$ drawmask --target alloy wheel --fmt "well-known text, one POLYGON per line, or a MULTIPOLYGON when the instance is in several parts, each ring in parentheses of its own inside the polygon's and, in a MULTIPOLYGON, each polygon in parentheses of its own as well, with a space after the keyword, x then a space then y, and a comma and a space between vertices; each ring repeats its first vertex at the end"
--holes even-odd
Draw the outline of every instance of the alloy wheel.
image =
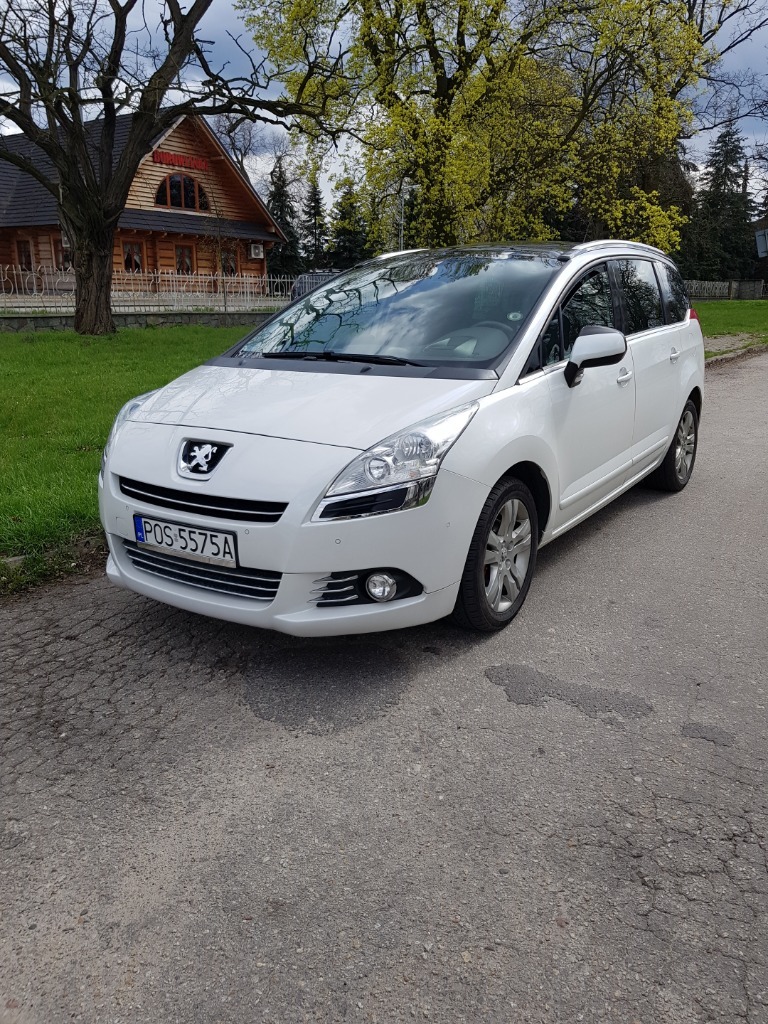
POLYGON ((511 608, 524 585, 530 559, 532 534, 531 523, 525 504, 517 498, 510 498, 501 506, 487 537, 483 569, 485 594, 489 607, 498 614, 503 614, 511 608))
POLYGON ((682 482, 686 480, 691 471, 696 447, 695 426, 694 416, 690 410, 686 409, 682 416, 677 429, 675 455, 675 469, 678 479, 682 482))

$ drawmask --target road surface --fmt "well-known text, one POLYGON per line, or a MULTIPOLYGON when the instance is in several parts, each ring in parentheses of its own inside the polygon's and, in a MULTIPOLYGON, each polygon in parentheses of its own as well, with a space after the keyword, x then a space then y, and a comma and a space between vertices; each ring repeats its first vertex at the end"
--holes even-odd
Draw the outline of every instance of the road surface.
POLYGON ((441 624, 395 633, 328 641, 298 640, 205 620, 113 588, 101 577, 74 579, 0 604, 4 816, 0 958, 0 1019, 3 1024, 333 1022, 440 1022, 676 1024, 768 1022, 768 354, 709 370, 698 460, 690 486, 676 497, 639 488, 541 553, 531 595, 516 622, 500 635, 477 638, 441 624))

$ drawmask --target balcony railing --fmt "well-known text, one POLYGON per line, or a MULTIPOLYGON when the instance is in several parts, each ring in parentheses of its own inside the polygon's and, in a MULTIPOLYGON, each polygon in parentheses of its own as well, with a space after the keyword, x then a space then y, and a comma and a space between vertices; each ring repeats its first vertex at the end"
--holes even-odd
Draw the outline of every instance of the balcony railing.
MULTIPOLYGON (((113 276, 111 301, 113 312, 210 311, 214 312, 261 311, 280 308, 289 301, 295 278, 291 276, 270 276, 206 274, 183 275, 167 271, 145 272, 116 271, 113 276)), ((73 313, 75 306, 75 280, 73 272, 46 267, 27 269, 17 266, 0 266, 0 313, 73 313)))

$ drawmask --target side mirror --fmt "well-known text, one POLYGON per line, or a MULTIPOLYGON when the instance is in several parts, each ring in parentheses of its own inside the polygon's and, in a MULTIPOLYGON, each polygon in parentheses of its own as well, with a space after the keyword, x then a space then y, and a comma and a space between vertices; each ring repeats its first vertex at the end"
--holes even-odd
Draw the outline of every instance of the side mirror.
POLYGON ((563 373, 568 386, 572 387, 579 383, 577 379, 580 370, 590 366, 609 365, 619 361, 627 351, 626 337, 615 328, 596 325, 587 325, 582 329, 575 342, 568 362, 563 373))

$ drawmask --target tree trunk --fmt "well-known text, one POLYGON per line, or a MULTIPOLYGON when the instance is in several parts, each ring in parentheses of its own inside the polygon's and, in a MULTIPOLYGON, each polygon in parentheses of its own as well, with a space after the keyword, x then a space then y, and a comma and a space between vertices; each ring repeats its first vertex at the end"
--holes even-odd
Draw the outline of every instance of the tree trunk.
POLYGON ((91 237, 81 237, 76 241, 75 254, 75 270, 76 298, 74 327, 77 334, 100 335, 115 333, 115 326, 111 309, 111 294, 113 270, 113 231, 96 233, 91 237))

